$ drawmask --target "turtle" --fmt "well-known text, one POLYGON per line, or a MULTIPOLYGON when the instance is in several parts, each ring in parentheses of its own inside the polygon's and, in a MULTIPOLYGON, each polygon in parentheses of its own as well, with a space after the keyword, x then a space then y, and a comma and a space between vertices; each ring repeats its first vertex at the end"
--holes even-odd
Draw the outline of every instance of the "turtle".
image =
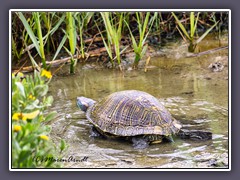
POLYGON ((191 130, 186 130, 182 129, 183 125, 170 114, 170 113, 158 99, 151 95, 145 92, 137 90, 125 90, 121 91, 115 92, 105 97, 98 102, 89 98, 81 96, 82 97, 77 97, 77 106, 86 113, 86 117, 92 125, 91 136, 100 136, 106 138, 119 138, 127 140, 133 143, 134 148, 141 149, 147 148, 151 144, 160 143, 164 141, 174 142, 173 135, 176 135, 183 139, 189 139, 208 140, 212 138, 212 133, 207 131, 191 130))

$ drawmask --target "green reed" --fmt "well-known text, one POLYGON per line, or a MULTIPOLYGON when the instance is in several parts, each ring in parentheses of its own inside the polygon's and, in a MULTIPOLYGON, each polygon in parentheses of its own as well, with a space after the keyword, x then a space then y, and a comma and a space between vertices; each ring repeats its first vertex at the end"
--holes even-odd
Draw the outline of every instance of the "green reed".
POLYGON ((85 58, 85 47, 83 34, 84 32, 88 27, 87 27, 94 14, 94 12, 84 12, 78 13, 80 12, 76 13, 75 14, 75 18, 77 19, 79 40, 80 42, 79 46, 80 48, 81 58, 85 58))
POLYGON ((173 11, 172 14, 177 22, 178 25, 183 33, 187 38, 189 43, 188 50, 190 52, 194 52, 198 43, 202 41, 209 33, 217 24, 219 22, 217 22, 210 28, 204 33, 196 40, 195 40, 196 38, 195 33, 196 35, 197 25, 198 21, 200 12, 198 12, 196 18, 194 12, 190 12, 190 33, 188 33, 186 29, 182 23, 175 14, 173 11))
POLYGON ((135 62, 134 60, 133 68, 137 68, 139 62, 142 58, 146 52, 148 46, 145 43, 146 40, 151 28, 156 17, 157 17, 157 13, 154 13, 154 15, 150 20, 150 12, 147 12, 145 17, 143 13, 136 12, 137 23, 138 23, 139 38, 138 43, 132 32, 132 31, 130 28, 128 23, 126 22, 125 22, 129 30, 131 37, 133 47, 135 54, 135 62), (149 26, 149 30, 148 28, 149 26))
MULTIPOLYGON (((70 68, 70 72, 74 74, 74 69, 76 65, 77 61, 76 57, 87 58, 87 51, 97 45, 96 47, 101 47, 102 43, 105 46, 108 56, 112 63, 121 64, 121 55, 129 45, 132 45, 135 55, 133 67, 136 68, 139 62, 143 57, 147 50, 148 46, 146 40, 150 32, 154 35, 161 35, 167 32, 174 32, 175 26, 172 26, 172 23, 177 22, 177 28, 184 39, 184 40, 188 42, 188 50, 193 53, 197 45, 217 24, 220 27, 219 16, 215 16, 214 12, 210 13, 205 13, 189 12, 189 19, 183 19, 185 24, 172 12, 165 13, 161 12, 89 12, 14 12, 12 20, 12 35, 11 39, 13 59, 21 59, 27 52, 33 65, 39 69, 38 64, 34 59, 38 55, 41 59, 42 63, 42 67, 48 69, 46 59, 46 54, 48 59, 55 60, 63 48, 64 48, 71 57, 70 68), (201 24, 206 25, 210 22, 211 26, 200 38, 197 38, 197 27, 198 29, 200 14, 201 16, 201 24), (90 44, 87 49, 84 42, 84 37, 88 37, 93 38, 99 35, 100 34, 102 38, 102 42, 96 42, 96 44, 90 44), (130 44, 124 47, 121 46, 121 39, 125 37, 126 34, 130 34, 130 44), (137 25, 137 29, 133 29, 135 21, 137 25), (189 26, 184 25, 189 22, 189 26), (53 57, 49 56, 53 53, 53 57), (203 24, 202 22, 208 22, 203 24)), ((228 18, 225 12, 220 18, 228 18)), ((221 32, 219 27, 219 37, 221 32)), ((128 38, 126 38, 126 42, 128 42, 128 38)))
MULTIPOLYGON (((107 12, 100 12, 101 15, 106 29, 107 37, 107 43, 103 36, 101 32, 102 31, 100 31, 104 44, 109 56, 112 63, 113 63, 113 58, 114 60, 112 48, 114 49, 114 53, 116 57, 117 61, 117 62, 120 66, 121 62, 121 59, 120 54, 121 56, 120 47, 120 43, 122 36, 122 30, 124 17, 124 13, 121 12, 116 14, 118 14, 118 17, 113 17, 113 13, 107 12)), ((124 51, 123 49, 122 53, 124 51)))
POLYGON ((67 29, 66 34, 68 38, 69 44, 70 51, 69 49, 68 51, 66 47, 65 49, 67 50, 68 54, 72 55, 71 56, 70 68, 70 72, 71 74, 75 72, 75 68, 77 61, 76 57, 75 59, 74 57, 76 49, 76 43, 77 37, 76 32, 77 34, 76 30, 76 26, 75 24, 74 13, 72 12, 66 12, 66 19, 67 29))
POLYGON ((41 57, 43 66, 46 70, 47 69, 46 62, 45 54, 44 49, 44 44, 45 44, 43 40, 42 30, 40 16, 39 12, 32 12, 33 17, 34 21, 33 25, 31 26, 27 21, 23 14, 24 13, 18 12, 16 13, 22 22, 25 28, 28 33, 28 34, 32 41, 36 50, 37 50, 39 56, 41 57), (35 36, 35 32, 37 32, 36 34, 35 36))

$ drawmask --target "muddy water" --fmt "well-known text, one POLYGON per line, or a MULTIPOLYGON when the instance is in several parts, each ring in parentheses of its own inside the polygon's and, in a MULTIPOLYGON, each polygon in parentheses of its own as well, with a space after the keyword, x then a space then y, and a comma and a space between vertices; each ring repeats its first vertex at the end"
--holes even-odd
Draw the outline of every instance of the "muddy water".
POLYGON ((150 62, 148 71, 145 73, 143 69, 127 71, 124 74, 115 70, 96 68, 92 69, 80 64, 77 67, 76 75, 70 76, 59 76, 54 78, 50 85, 50 93, 55 99, 54 103, 50 111, 58 111, 58 116, 55 120, 51 122, 52 128, 52 137, 56 143, 61 139, 65 139, 69 146, 64 157, 67 158, 71 156, 80 161, 64 163, 64 167, 75 168, 224 168, 228 167, 228 81, 227 50, 221 52, 194 58, 178 58, 166 56, 152 58, 150 62), (176 137, 174 139, 175 143, 165 143, 153 145, 146 149, 142 150, 135 150, 130 143, 112 140, 98 139, 89 137, 90 125, 83 112, 78 109, 76 105, 76 96, 85 96, 98 100, 113 92, 130 89, 142 90, 149 93, 156 97, 164 104, 174 117, 183 123, 185 129, 196 129, 213 131, 213 140, 203 142, 187 140, 182 140, 176 137), (222 72, 213 72, 208 68, 209 64, 219 60, 225 65, 222 72))

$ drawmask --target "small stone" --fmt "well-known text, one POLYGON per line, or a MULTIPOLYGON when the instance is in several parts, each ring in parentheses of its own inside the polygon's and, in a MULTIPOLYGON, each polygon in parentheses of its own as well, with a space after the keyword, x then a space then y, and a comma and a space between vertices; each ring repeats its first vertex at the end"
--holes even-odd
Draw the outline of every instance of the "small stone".
POLYGON ((223 70, 224 66, 221 62, 214 62, 216 63, 212 63, 207 67, 210 69, 214 72, 219 72, 223 70))

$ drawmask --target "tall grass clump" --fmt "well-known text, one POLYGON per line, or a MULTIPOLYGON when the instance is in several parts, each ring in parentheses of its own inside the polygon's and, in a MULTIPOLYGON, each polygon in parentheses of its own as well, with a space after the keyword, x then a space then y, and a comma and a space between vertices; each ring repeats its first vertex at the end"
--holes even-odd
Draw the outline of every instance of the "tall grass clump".
POLYGON ((47 158, 52 158, 61 157, 61 153, 65 148, 65 143, 62 139, 60 147, 58 147, 53 143, 49 136, 52 128, 45 123, 55 118, 56 112, 45 114, 44 111, 52 104, 53 100, 52 96, 47 96, 48 88, 48 83, 51 78, 51 72, 42 69, 41 74, 35 71, 33 76, 27 75, 25 78, 22 73, 18 73, 18 75, 12 75, 12 112, 11 110, 12 118, 11 136, 12 140, 12 150, 11 154, 12 162, 12 168, 40 168, 59 167, 59 164, 53 163, 55 162, 47 158))
POLYGON ((202 41, 209 33, 217 24, 219 22, 215 22, 215 24, 204 33, 196 40, 195 41, 196 37, 197 25, 199 17, 200 12, 198 12, 196 18, 194 12, 190 12, 190 30, 188 34, 187 30, 182 23, 175 14, 173 11, 172 14, 177 22, 177 23, 180 28, 182 32, 186 37, 189 43, 188 47, 188 51, 190 52, 194 52, 198 43, 202 41))
POLYGON ((54 42, 53 36, 55 32, 59 31, 61 24, 64 22, 65 18, 65 13, 59 16, 56 12, 33 12, 30 14, 19 12, 14 13, 16 14, 21 21, 23 25, 24 29, 22 31, 22 45, 20 51, 17 51, 17 42, 12 37, 12 47, 13 55, 15 55, 18 59, 26 52, 28 52, 28 54, 34 67, 38 66, 36 62, 33 57, 34 55, 32 56, 30 51, 33 47, 34 48, 36 49, 37 53, 41 58, 42 62, 42 66, 44 69, 48 69, 46 62, 46 53, 44 52, 50 53, 50 51, 51 47, 54 51, 56 51, 55 56, 55 59, 58 54, 60 50, 56 50, 56 46, 54 42), (47 43, 47 48, 46 46, 47 43))
POLYGON ((133 47, 135 55, 135 59, 134 61, 133 68, 137 68, 139 62, 142 58, 146 52, 148 46, 145 43, 145 42, 147 38, 154 21, 157 16, 157 13, 154 13, 154 15, 150 20, 150 12, 147 12, 145 16, 144 13, 135 12, 137 20, 139 34, 139 38, 138 42, 135 36, 134 38, 134 36, 131 29, 130 30, 129 24, 125 21, 126 24, 129 30, 131 37, 133 47))
POLYGON ((42 21, 41 21, 43 25, 45 32, 46 30, 46 35, 42 38, 45 39, 46 39, 46 52, 48 53, 52 52, 51 51, 52 48, 55 52, 56 50, 56 46, 54 42, 53 34, 58 30, 59 30, 60 26, 63 22, 65 18, 65 14, 59 14, 55 12, 40 12, 41 18, 42 16, 42 21))
MULTIPOLYGON (((17 41, 13 35, 12 35, 11 39, 12 49, 12 55, 13 59, 15 56, 18 60, 21 59, 21 58, 24 53, 23 54, 24 46, 20 46, 22 47, 20 49, 17 48, 19 47, 17 47, 20 42, 17 41)), ((28 34, 25 35, 23 30, 22 37, 24 37, 22 40, 27 38, 28 36, 28 34)))
POLYGON ((88 28, 87 26, 90 21, 94 15, 94 12, 77 12, 79 13, 75 13, 74 17, 75 17, 76 20, 77 18, 78 30, 78 34, 80 43, 79 45, 80 49, 79 49, 81 56, 81 58, 85 58, 85 50, 84 50, 85 48, 84 39, 83 35, 85 30, 88 28))
POLYGON ((116 56, 117 62, 120 66, 121 62, 121 52, 122 52, 126 49, 123 49, 120 53, 120 43, 122 36, 122 30, 123 26, 124 14, 123 12, 117 13, 117 17, 113 17, 113 13, 107 12, 100 12, 101 15, 106 29, 107 36, 107 40, 105 40, 102 34, 101 32, 101 34, 104 44, 105 47, 112 63, 116 56), (115 57, 113 57, 113 54, 115 54, 115 57), (113 51, 114 49, 114 53, 113 51))
POLYGON ((39 12, 32 12, 33 18, 34 21, 30 25, 24 16, 22 12, 16 12, 16 13, 22 22, 28 34, 31 39, 34 46, 37 51, 38 55, 40 56, 42 60, 42 64, 45 69, 47 69, 45 54, 44 47, 45 43, 43 40, 42 28, 41 23, 41 16, 39 12))

